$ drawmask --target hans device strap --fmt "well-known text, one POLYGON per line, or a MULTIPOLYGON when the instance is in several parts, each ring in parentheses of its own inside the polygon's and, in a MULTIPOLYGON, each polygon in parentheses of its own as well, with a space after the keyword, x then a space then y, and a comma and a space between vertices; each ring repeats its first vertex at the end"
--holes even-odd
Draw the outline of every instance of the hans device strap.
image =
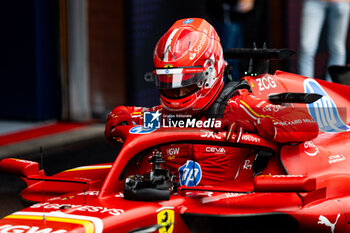
POLYGON ((225 85, 217 98, 207 111, 206 114, 207 119, 210 118, 222 118, 223 115, 226 107, 227 103, 231 97, 235 94, 237 90, 242 89, 246 89, 250 91, 252 91, 251 90, 250 86, 246 80, 242 80, 240 81, 231 81, 225 84, 225 85))

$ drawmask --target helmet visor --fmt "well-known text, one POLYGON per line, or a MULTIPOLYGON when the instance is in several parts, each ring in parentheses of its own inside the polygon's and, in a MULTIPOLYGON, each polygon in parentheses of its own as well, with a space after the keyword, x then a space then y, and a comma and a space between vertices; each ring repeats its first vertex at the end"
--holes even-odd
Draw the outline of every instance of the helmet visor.
POLYGON ((198 85, 196 86, 201 86, 204 82, 206 79, 207 73, 208 72, 203 70, 205 69, 201 67, 196 69, 197 72, 189 72, 189 70, 185 68, 160 69, 156 69, 155 72, 156 77, 155 80, 155 84, 158 89, 167 89, 180 88, 190 86, 196 84, 198 85))
POLYGON ((180 88, 160 89, 162 90, 160 90, 162 94, 163 95, 168 98, 173 99, 177 99, 186 97, 197 91, 199 89, 197 85, 195 84, 192 85, 180 88))

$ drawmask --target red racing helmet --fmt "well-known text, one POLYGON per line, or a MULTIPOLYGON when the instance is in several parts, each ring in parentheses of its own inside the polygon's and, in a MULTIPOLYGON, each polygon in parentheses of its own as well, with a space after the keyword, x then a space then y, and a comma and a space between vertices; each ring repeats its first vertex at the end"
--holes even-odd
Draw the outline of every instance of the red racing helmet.
POLYGON ((194 114, 209 107, 219 93, 223 86, 223 75, 225 66, 225 62, 223 58, 223 51, 221 46, 219 37, 215 30, 206 20, 198 18, 189 18, 176 21, 172 27, 161 37, 155 47, 153 56, 155 81, 156 87, 160 90, 161 102, 165 109, 172 112, 186 112, 194 114))

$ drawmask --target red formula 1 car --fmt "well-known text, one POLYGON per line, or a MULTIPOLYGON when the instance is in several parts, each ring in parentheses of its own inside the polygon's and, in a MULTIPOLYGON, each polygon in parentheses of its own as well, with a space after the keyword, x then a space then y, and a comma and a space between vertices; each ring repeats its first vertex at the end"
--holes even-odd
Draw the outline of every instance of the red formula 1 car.
MULTIPOLYGON (((29 186, 21 192, 23 198, 37 203, 27 208, 7 216, 0 221, 0 233, 25 233, 106 232, 246 232, 322 232, 329 233, 350 232, 350 153, 347 147, 350 143, 349 123, 350 87, 277 71, 276 73, 245 77, 251 86, 253 93, 269 100, 274 103, 291 103, 306 108, 318 124, 320 131, 319 136, 312 141, 285 145, 266 141, 253 134, 243 134, 239 138, 234 134, 226 141, 226 132, 215 132, 207 129, 185 128, 172 128, 146 129, 141 126, 121 126, 116 129, 125 139, 124 145, 114 163, 93 165, 75 168, 50 176, 45 175, 36 162, 8 158, 0 161, 0 170, 19 175, 29 186), (188 184, 195 180, 200 171, 194 166, 186 168, 185 183, 178 184, 178 179, 167 170, 163 157, 176 155, 176 148, 162 154, 160 148, 166 144, 207 144, 211 153, 219 153, 222 147, 247 147, 253 149, 256 153, 249 155, 238 155, 232 171, 237 175, 233 182, 211 186, 192 186, 188 184), (261 173, 255 177, 254 171, 260 169, 261 173)), ((258 50, 254 52, 259 57, 272 56, 273 51, 267 54, 258 50)), ((273 106, 266 111, 275 111, 273 106)))

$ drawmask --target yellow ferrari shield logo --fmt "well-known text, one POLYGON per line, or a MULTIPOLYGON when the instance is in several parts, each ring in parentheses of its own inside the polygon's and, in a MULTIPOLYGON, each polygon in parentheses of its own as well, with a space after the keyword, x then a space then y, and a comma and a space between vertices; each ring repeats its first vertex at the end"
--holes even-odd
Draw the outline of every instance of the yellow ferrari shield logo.
POLYGON ((173 232, 174 224, 174 217, 175 219, 174 211, 172 210, 163 210, 157 214, 157 223, 165 226, 159 229, 159 233, 171 233, 173 232))

